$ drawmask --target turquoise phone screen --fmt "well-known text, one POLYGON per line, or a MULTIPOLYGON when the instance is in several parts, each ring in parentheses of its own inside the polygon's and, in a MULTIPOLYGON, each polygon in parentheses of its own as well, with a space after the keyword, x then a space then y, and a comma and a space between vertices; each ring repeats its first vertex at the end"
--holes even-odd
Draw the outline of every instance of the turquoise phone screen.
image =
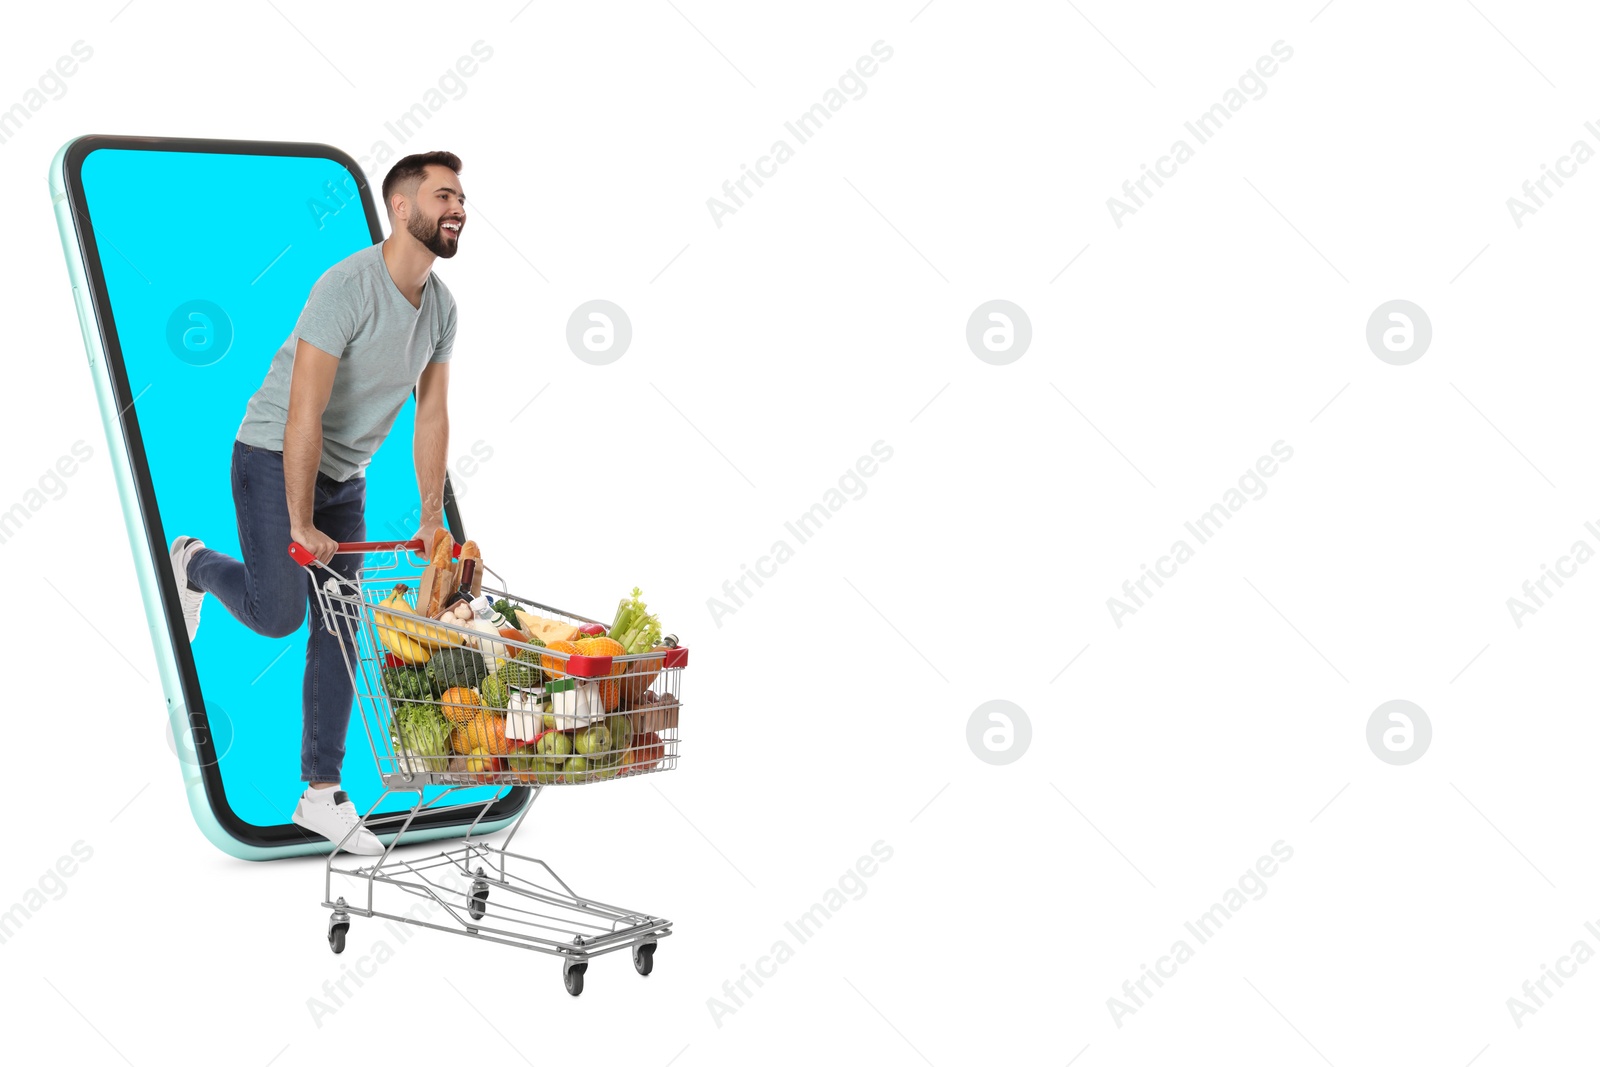
MULTIPOLYGON (((260 385, 273 356, 293 329, 313 284, 332 264, 374 243, 354 176, 335 160, 308 157, 98 149, 82 165, 82 183, 160 517, 168 541, 182 533, 198 537, 210 548, 241 558, 230 475, 231 447, 249 398, 260 385)), ((262 826, 288 823, 300 790, 301 696, 310 614, 296 634, 279 640, 258 635, 236 620, 216 598, 207 597, 192 649, 227 799, 239 819, 262 826)), ((365 474, 367 539, 409 539, 421 514, 412 455, 414 400, 408 400, 365 474)), ((359 705, 352 711, 341 780, 363 813, 382 791, 359 705)), ((380 811, 408 808, 415 796, 404 792, 388 797, 380 811)), ((457 792, 450 800, 486 800, 498 790, 482 788, 457 792)), ((362 671, 357 704, 370 687, 362 671)), ((165 566, 166 545, 161 545, 157 566, 165 566)))

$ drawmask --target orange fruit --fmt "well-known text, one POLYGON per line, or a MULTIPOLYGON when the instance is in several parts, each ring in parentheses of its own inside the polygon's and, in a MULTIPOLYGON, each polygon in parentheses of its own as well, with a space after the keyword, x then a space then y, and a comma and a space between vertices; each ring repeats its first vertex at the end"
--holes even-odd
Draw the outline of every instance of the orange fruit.
POLYGON ((481 697, 475 689, 466 687, 454 687, 446 690, 440 699, 440 710, 450 722, 460 724, 468 722, 478 714, 478 709, 482 704, 481 697))
POLYGON ((486 712, 480 720, 488 736, 488 750, 495 755, 504 755, 509 753, 515 743, 508 741, 506 734, 506 717, 502 714, 486 712))
POLYGON ((590 656, 622 656, 626 654, 626 649, 618 642, 611 638, 603 636, 594 636, 581 639, 574 643, 580 654, 590 656))
POLYGON ((514 745, 506 739, 506 721, 504 715, 491 712, 486 712, 457 727, 451 734, 451 744, 454 751, 466 755, 479 748, 491 756, 507 755, 514 745))
MULTIPOLYGON (((564 666, 566 661, 553 656, 541 655, 541 665, 548 678, 561 678, 565 676, 564 666)), ((570 654, 578 653, 577 647, 573 642, 562 640, 556 640, 548 643, 546 647, 552 651, 570 654)))

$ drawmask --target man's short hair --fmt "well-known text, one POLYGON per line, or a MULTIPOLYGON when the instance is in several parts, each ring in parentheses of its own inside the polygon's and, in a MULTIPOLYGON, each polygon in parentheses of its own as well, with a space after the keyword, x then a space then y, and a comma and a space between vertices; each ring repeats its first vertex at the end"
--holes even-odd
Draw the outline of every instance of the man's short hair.
POLYGON ((385 177, 382 187, 382 195, 387 212, 393 213, 391 197, 397 191, 410 197, 414 197, 429 165, 443 166, 458 174, 462 171, 461 161, 456 154, 446 151, 434 151, 406 156, 396 162, 385 177))

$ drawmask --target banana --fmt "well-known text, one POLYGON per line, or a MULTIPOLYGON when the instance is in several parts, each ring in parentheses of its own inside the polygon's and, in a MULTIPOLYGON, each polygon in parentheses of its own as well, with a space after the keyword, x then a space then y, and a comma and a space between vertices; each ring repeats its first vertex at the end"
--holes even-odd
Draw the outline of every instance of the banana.
MULTIPOLYGON (((418 665, 426 663, 431 655, 431 651, 403 630, 389 624, 395 622, 394 616, 387 612, 375 612, 375 622, 380 641, 390 651, 409 664, 418 665)), ((382 606, 398 606, 404 604, 405 586, 399 586, 381 602, 382 606)))
POLYGON ((402 631, 380 624, 377 628, 380 640, 386 648, 408 664, 417 665, 425 664, 431 657, 430 651, 411 636, 402 631))
POLYGON ((420 653, 422 659, 411 662, 425 662, 432 653, 444 647, 464 644, 463 635, 437 625, 431 625, 413 612, 406 597, 409 587, 402 584, 395 586, 391 594, 378 604, 378 608, 389 608, 393 611, 375 611, 375 621, 383 644, 402 658, 420 653), (394 647, 402 643, 417 647, 410 649, 394 647))

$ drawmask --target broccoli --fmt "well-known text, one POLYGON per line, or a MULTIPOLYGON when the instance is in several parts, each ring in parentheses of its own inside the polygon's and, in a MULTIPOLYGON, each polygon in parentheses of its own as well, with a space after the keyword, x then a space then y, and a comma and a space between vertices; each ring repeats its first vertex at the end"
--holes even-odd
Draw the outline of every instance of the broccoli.
POLYGON ((430 701, 433 695, 427 674, 421 666, 406 666, 382 669, 383 687, 390 697, 396 700, 412 701, 417 700, 430 701))

